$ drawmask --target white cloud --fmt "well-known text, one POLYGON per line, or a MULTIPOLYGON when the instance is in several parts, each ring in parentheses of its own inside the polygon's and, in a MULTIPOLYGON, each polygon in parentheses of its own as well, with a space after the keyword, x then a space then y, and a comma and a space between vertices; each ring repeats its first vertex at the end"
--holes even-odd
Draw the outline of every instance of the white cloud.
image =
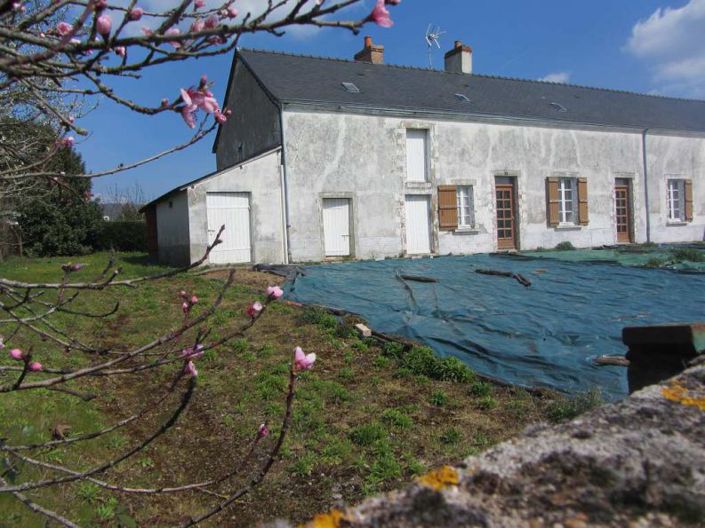
POLYGON ((634 26, 630 37, 625 47, 628 52, 646 63, 651 70, 654 82, 660 92, 674 95, 692 97, 705 97, 705 0, 690 0, 681 8, 658 8, 648 19, 638 21, 634 26))
MULTIPOLYGON (((269 4, 268 0, 236 0, 233 5, 237 8, 240 16, 228 22, 235 23, 244 20, 249 12, 251 20, 263 14, 267 9, 269 4)), ((312 25, 292 25, 284 29, 287 35, 299 39, 307 39, 317 35, 322 28, 312 25)), ((290 12, 297 0, 287 0, 283 3, 274 2, 278 7, 269 14, 266 20, 268 22, 274 22, 284 19, 290 12)), ((165 12, 173 8, 173 0, 144 0, 139 3, 145 10, 153 12, 165 12)), ((145 17, 138 23, 128 24, 125 30, 125 36, 141 35, 141 26, 153 27, 159 24, 155 20, 145 17)), ((217 8, 223 5, 226 0, 206 0, 204 10, 217 8)), ((305 14, 314 8, 317 0, 308 0, 300 10, 300 14, 305 14)), ((361 2, 337 12, 339 16, 344 13, 360 7, 361 2)), ((129 0, 115 0, 114 5, 129 5, 129 0)), ((328 2, 325 6, 333 2, 328 2)), ((182 29, 186 29, 186 24, 182 29)))
POLYGON ((541 81, 552 82, 557 83, 561 83, 565 84, 570 82, 571 74, 570 72, 553 72, 539 79, 541 81))

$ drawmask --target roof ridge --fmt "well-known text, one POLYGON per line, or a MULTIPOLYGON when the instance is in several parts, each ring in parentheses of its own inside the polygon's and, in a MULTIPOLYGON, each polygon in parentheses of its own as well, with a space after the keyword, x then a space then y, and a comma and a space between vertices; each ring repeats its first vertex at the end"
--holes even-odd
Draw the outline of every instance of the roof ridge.
MULTIPOLYGON (((563 86, 582 89, 623 94, 651 98, 655 98, 679 101, 699 103, 705 104, 705 100, 655 94, 648 94, 641 92, 569 83, 563 83, 552 81, 548 81, 537 79, 529 79, 516 77, 473 73, 473 77, 541 84, 563 86)), ((272 50, 252 48, 241 48, 237 47, 237 53, 243 51, 248 52, 263 53, 286 56, 354 64, 361 64, 358 61, 336 57, 310 55, 272 50)), ((458 72, 449 72, 426 67, 391 64, 374 64, 370 63, 367 65, 407 70, 413 70, 448 75, 468 75, 458 72)))

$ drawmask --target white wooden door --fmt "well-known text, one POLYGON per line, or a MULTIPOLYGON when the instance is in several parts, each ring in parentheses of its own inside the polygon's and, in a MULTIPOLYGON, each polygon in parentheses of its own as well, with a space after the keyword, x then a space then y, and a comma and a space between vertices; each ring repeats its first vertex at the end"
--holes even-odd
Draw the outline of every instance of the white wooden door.
POLYGON ((350 199, 323 199, 323 221, 325 254, 327 256, 350 256, 350 199))
POLYGON ((427 130, 415 129, 408 129, 406 141, 407 169, 407 181, 416 182, 422 182, 427 181, 427 138, 428 134, 427 130))
POLYGON ((431 252, 429 207, 429 197, 424 195, 407 195, 405 200, 406 220, 406 253, 411 255, 418 254, 428 254, 431 252))
POLYGON ((248 193, 215 192, 206 194, 206 202, 208 229, 208 240, 210 244, 222 225, 226 226, 221 238, 223 242, 215 247, 211 253, 209 259, 210 263, 217 264, 246 263, 251 261, 250 222, 250 206, 248 193))

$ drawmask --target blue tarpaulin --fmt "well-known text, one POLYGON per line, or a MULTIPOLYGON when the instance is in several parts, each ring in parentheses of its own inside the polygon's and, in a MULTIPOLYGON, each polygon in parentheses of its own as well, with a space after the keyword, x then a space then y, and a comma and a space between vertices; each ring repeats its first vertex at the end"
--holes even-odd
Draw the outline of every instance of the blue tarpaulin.
POLYGON ((598 387, 606 399, 615 400, 627 395, 626 368, 613 366, 596 366, 593 361, 599 354, 622 355, 627 351, 620 338, 623 326, 699 321, 705 320, 705 274, 682 274, 668 270, 625 267, 614 264, 575 262, 494 255, 476 255, 412 260, 394 260, 340 263, 305 267, 305 274, 289 285, 288 297, 299 302, 335 307, 363 316, 376 331, 416 339, 432 347, 437 354, 456 356, 482 375, 524 387, 546 387, 573 394, 598 387), (478 274, 475 269, 491 269, 520 273, 533 283, 527 288, 510 278, 478 274), (401 274, 434 278, 438 282, 419 282, 400 279, 401 274))

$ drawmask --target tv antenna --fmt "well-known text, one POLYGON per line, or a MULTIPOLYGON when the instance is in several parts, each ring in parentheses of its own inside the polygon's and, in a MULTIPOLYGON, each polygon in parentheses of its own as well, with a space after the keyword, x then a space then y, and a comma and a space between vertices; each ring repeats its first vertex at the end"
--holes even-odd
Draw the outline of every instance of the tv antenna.
POLYGON ((440 37, 447 32, 441 30, 440 26, 436 26, 432 24, 429 24, 425 36, 425 41, 428 49, 429 67, 433 68, 432 59, 432 51, 434 46, 440 50, 440 37))

